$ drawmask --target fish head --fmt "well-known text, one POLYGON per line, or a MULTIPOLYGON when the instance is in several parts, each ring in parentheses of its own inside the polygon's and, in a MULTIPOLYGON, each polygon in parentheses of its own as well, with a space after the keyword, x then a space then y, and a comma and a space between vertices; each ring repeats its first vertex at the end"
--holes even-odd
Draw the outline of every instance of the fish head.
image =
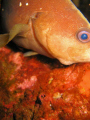
MULTIPOLYGON (((3 19, 3 23, 6 29, 6 32, 10 32, 9 34, 4 36, 2 35, 0 39, 3 38, 3 42, 0 43, 2 47, 3 46, 10 41, 15 37, 18 35, 23 37, 25 38, 26 36, 26 39, 21 40, 23 39, 18 40, 20 46, 26 48, 35 50, 35 51, 44 55, 48 56, 48 54, 52 57, 57 59, 62 63, 66 65, 67 65, 80 62, 90 62, 90 24, 89 22, 84 16, 76 7, 71 1, 72 0, 38 0, 33 1, 27 0, 28 1, 22 0, 13 1, 11 0, 3 0, 2 13, 3 19), (22 24, 27 24, 30 19, 30 24, 26 25, 20 25, 22 24), (28 31, 26 35, 20 33, 25 33, 23 32, 28 31), (26 3, 27 1, 28 5, 27 7, 26 3), (15 24, 19 24, 19 25, 15 25, 15 24)), ((15 40, 15 43, 17 43, 17 40, 15 40)))
POLYGON ((34 30, 37 40, 41 43, 43 47, 45 47, 54 58, 56 58, 62 63, 66 65, 69 65, 74 63, 83 62, 90 62, 90 24, 89 22, 84 16, 76 7, 71 1, 69 1, 65 3, 61 6, 59 5, 58 4, 56 10, 53 11, 55 12, 48 12, 42 13, 38 15, 38 18, 33 20, 33 26, 34 30))

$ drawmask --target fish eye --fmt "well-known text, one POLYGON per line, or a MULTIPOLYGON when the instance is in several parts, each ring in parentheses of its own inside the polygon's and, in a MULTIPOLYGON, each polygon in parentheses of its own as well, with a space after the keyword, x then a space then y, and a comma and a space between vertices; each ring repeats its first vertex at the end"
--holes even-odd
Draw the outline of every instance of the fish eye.
POLYGON ((90 41, 90 32, 86 31, 80 31, 79 33, 78 31, 77 37, 80 41, 85 43, 90 41))

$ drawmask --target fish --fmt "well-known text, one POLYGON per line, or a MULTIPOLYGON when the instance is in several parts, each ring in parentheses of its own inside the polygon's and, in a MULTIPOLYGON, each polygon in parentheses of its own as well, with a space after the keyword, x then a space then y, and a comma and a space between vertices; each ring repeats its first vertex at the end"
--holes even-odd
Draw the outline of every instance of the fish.
POLYGON ((35 51, 37 55, 37 53, 49 57, 53 59, 58 59, 62 64, 66 65, 70 65, 76 63, 86 62, 90 62, 90 24, 88 20, 86 18, 80 11, 73 3, 71 0, 2 0, 1 9, 1 21, 3 34, 0 34, 0 47, 3 47, 8 44, 11 40, 18 46, 35 51))

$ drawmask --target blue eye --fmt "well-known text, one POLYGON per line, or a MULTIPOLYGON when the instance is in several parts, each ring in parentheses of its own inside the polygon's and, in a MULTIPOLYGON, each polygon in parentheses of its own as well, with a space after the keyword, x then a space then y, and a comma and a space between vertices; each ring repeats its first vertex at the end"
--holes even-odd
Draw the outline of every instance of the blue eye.
POLYGON ((79 31, 77 35, 77 37, 80 41, 85 43, 90 41, 90 32, 86 31, 79 31))
POLYGON ((81 39, 84 40, 86 40, 88 37, 88 35, 84 33, 84 34, 81 35, 81 39))

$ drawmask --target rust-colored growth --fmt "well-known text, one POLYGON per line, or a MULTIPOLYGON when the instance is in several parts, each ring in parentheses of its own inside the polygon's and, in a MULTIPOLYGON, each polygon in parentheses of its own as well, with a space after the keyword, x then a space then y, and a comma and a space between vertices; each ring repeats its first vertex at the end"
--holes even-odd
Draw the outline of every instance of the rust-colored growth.
POLYGON ((60 64, 59 62, 54 63, 52 68, 52 63, 51 65, 50 60, 53 64, 53 61, 49 59, 47 64, 47 58, 42 57, 44 60, 41 59, 40 56, 28 58, 24 58, 22 54, 17 52, 17 53, 12 52, 10 49, 5 48, 1 48, 0 51, 0 111, 0 118, 1 120, 5 119, 14 119, 18 120, 23 119, 32 120, 44 120, 42 119, 49 120, 68 120, 73 119, 77 120, 79 119, 81 120, 90 119, 90 85, 89 83, 90 63, 75 64, 67 67, 61 66, 63 67, 57 68, 61 65, 60 64))

